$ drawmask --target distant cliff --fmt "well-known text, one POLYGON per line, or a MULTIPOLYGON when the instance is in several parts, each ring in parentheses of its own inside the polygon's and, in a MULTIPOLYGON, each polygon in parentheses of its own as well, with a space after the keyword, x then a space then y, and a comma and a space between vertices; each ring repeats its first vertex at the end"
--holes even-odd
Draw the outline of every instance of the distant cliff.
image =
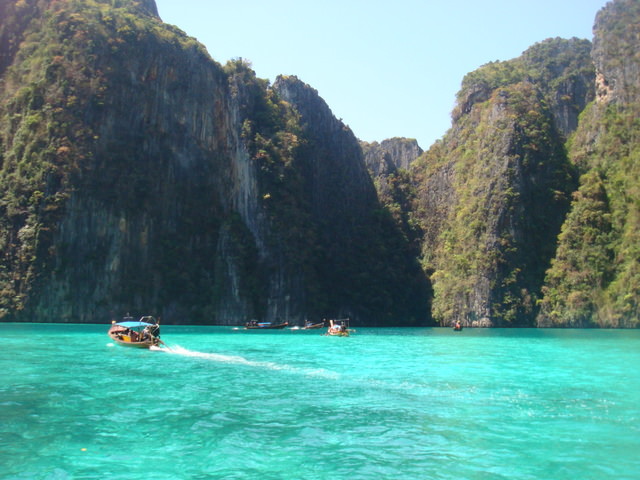
POLYGON ((588 41, 553 39, 534 46, 517 59, 488 64, 465 77, 453 115, 453 126, 446 136, 412 165, 412 181, 416 189, 412 211, 419 219, 423 234, 422 258, 424 270, 432 276, 435 296, 433 306, 434 317, 444 325, 459 320, 468 325, 491 326, 529 325, 534 323, 545 272, 555 251, 555 242, 577 181, 576 173, 565 153, 564 142, 582 109, 594 94, 584 86, 593 83, 593 70, 590 66, 588 41))
POLYGON ((569 148, 569 156, 582 175, 579 188, 573 195, 572 206, 560 233, 557 251, 546 277, 538 323, 543 326, 604 327, 640 327, 640 143, 640 127, 637 120, 640 115, 640 3, 633 0, 617 0, 608 4, 596 16, 592 56, 596 71, 596 99, 585 111, 569 148))
POLYGON ((326 292, 328 305, 340 306, 343 316, 357 311, 371 325, 390 325, 402 318, 405 325, 426 324, 431 321, 429 308, 430 287, 427 279, 423 276, 411 247, 388 212, 379 202, 372 180, 367 171, 359 143, 349 128, 335 118, 326 104, 311 87, 292 77, 281 77, 275 81, 273 88, 284 101, 293 106, 299 115, 302 142, 297 157, 299 173, 302 177, 302 192, 298 199, 309 206, 316 232, 317 246, 310 248, 309 265, 315 265, 320 279, 320 291, 326 292))
POLYGON ((412 256, 419 259, 421 247, 421 233, 415 222, 411 202, 413 189, 408 171, 411 165, 423 152, 415 139, 403 138, 392 138, 379 142, 360 142, 363 151, 365 163, 375 185, 379 200, 385 209, 389 213, 407 241, 412 256))
POLYGON ((639 4, 634 1, 616 0, 599 12, 594 29, 594 41, 550 39, 533 46, 515 60, 490 63, 467 75, 459 92, 451 130, 412 165, 410 178, 404 189, 411 191, 408 214, 418 220, 423 268, 432 280, 434 289, 433 316, 442 325, 458 320, 470 326, 637 326, 640 277, 636 252, 638 243, 637 133, 638 99, 639 4))
POLYGON ((273 89, 240 60, 221 66, 211 59, 202 46, 176 28, 161 23, 153 1, 81 2, 41 0, 2 4, 1 43, 0 170, 0 311, 4 320, 102 322, 128 311, 158 315, 168 322, 238 324, 251 318, 301 320, 350 314, 356 322, 379 324, 419 324, 429 321, 427 285, 413 259, 402 251, 402 239, 393 223, 383 217, 356 138, 331 113, 315 91, 295 79, 280 79, 273 89))
POLYGON ((384 175, 394 173, 399 169, 408 169, 409 165, 420 156, 423 152, 415 139, 399 138, 393 138, 379 142, 361 142, 364 155, 365 163, 374 178, 384 175))

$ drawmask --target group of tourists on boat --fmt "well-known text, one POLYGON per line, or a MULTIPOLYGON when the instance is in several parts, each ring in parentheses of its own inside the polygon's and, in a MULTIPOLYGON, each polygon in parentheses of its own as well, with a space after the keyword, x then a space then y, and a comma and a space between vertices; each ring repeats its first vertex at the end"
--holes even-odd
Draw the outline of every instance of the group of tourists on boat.
POLYGON ((332 336, 349 336, 351 331, 349 327, 349 317, 344 319, 330 320, 327 335, 332 336))
POLYGON ((137 322, 131 316, 127 315, 119 322, 113 321, 108 333, 109 336, 117 343, 124 346, 129 346, 141 348, 148 348, 152 346, 157 346, 162 342, 160 339, 160 330, 159 321, 151 316, 143 316, 137 322))

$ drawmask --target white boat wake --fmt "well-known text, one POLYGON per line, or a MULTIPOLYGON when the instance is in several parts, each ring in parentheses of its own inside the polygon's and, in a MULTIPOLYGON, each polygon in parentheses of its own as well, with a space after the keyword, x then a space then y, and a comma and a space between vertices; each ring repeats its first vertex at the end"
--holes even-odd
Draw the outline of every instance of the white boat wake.
POLYGON ((334 379, 339 378, 339 374, 320 368, 315 369, 309 368, 304 368, 270 362, 249 360, 240 356, 201 352, 187 349, 180 346, 176 346, 172 345, 171 347, 158 347, 154 346, 150 347, 151 350, 164 352, 169 354, 201 359, 220 363, 242 365, 259 368, 264 368, 276 371, 285 371, 300 374, 334 379))

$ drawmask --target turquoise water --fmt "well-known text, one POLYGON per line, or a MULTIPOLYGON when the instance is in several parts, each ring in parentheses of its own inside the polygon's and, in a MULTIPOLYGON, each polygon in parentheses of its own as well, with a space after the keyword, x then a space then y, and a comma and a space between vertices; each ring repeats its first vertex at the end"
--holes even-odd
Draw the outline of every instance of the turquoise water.
POLYGON ((640 331, 548 330, 465 330, 459 334, 447 329, 360 329, 350 338, 324 337, 317 331, 252 332, 223 327, 163 327, 163 338, 173 351, 147 351, 114 346, 106 334, 107 326, 0 324, 0 479, 350 479, 523 479, 568 480, 640 479, 640 331))

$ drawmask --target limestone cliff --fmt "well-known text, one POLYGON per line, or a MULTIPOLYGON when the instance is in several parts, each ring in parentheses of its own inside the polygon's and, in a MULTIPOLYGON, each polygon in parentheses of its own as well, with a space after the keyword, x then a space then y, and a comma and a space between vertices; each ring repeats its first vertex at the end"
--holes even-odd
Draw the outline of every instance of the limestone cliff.
POLYGON ((408 169, 409 165, 420 156, 423 152, 415 139, 399 138, 392 138, 377 142, 361 142, 365 161, 367 167, 374 178, 394 173, 399 169, 408 169))
POLYGON ((4 320, 103 322, 127 312, 156 314, 168 322, 237 324, 252 318, 301 322, 304 318, 350 314, 358 322, 424 322, 428 316, 424 294, 418 309, 406 305, 406 275, 399 273, 397 253, 388 247, 376 213, 379 206, 356 139, 327 109, 316 108, 323 101, 299 82, 280 81, 273 89, 240 60, 223 67, 211 59, 202 46, 179 30, 160 21, 153 0, 1 2, 0 169, 0 308, 4 320), (388 292, 378 295, 384 281, 392 285, 388 292), (365 260, 369 254, 377 256, 375 267, 365 260))
POLYGON ((597 72, 597 91, 598 99, 604 103, 634 104, 640 100, 640 94, 638 82, 640 75, 640 65, 638 47, 638 13, 640 6, 637 2, 626 0, 618 0, 611 2, 598 13, 594 26, 594 47, 592 53, 597 72))
POLYGON ((409 248, 417 259, 420 255, 421 232, 416 228, 410 203, 413 191, 408 173, 409 167, 423 152, 415 139, 403 138, 392 138, 377 142, 360 142, 363 151, 365 163, 374 183, 380 202, 392 217, 409 243, 409 248))
POLYGON ((155 314, 168 323, 239 324, 249 319, 301 321, 347 315, 360 325, 428 325, 434 319, 444 326, 455 320, 478 326, 637 326, 640 315, 640 205, 639 52, 640 4, 635 0, 612 0, 596 17, 593 41, 552 38, 531 46, 519 58, 485 65, 464 77, 447 134, 424 153, 414 140, 398 138, 370 144, 358 141, 313 88, 293 76, 279 77, 272 86, 240 59, 220 66, 198 42, 160 20, 154 0, 0 0, 0 321, 105 322, 126 312, 155 314))
POLYGON ((405 324, 424 324, 430 320, 429 307, 430 295, 429 284, 422 274, 409 243, 392 219, 391 215, 379 203, 373 183, 366 168, 360 144, 348 127, 334 117, 329 108, 314 89, 293 77, 280 77, 274 83, 274 89, 282 99, 292 105, 300 116, 301 136, 304 140, 296 156, 303 185, 300 201, 309 206, 317 244, 315 252, 309 259, 309 264, 315 265, 321 288, 330 304, 339 306, 344 315, 360 311, 362 316, 370 319, 369 324, 393 325, 394 315, 405 319, 405 324), (387 258, 385 262, 377 262, 378 258, 387 258))
POLYGON ((640 323, 640 257, 637 252, 640 241, 640 182, 640 128, 637 121, 640 111, 640 4, 634 0, 615 0, 602 9, 596 17, 592 55, 596 70, 596 99, 585 111, 569 149, 569 156, 582 172, 579 189, 574 193, 571 209, 562 228, 557 251, 545 280, 544 296, 538 322, 540 326, 603 327, 638 327, 640 323))
POLYGON ((433 316, 443 325, 459 320, 468 325, 490 326, 531 325, 534 321, 545 271, 554 252, 555 239, 569 204, 570 195, 575 187, 575 174, 564 152, 564 140, 574 126, 580 110, 593 94, 583 90, 590 67, 584 41, 553 39, 535 46, 513 61, 489 63, 465 77, 453 115, 454 122, 450 132, 412 165, 412 182, 416 190, 412 211, 419 218, 423 236, 422 266, 431 276, 434 286, 433 316))
POLYGON ((410 186, 413 190, 409 214, 418 218, 422 240, 422 262, 434 285, 433 315, 443 325, 458 319, 469 325, 504 326, 508 325, 638 327, 640 271, 637 252, 639 225, 638 198, 639 132, 637 124, 640 62, 638 38, 640 3, 629 0, 614 0, 599 12, 594 25, 594 41, 550 39, 533 46, 515 60, 490 63, 465 76, 458 96, 451 130, 412 165, 410 186))
MULTIPOLYGON (((25 30, 25 39, 4 79, 2 122, 3 165, 2 178, 5 269, 3 280, 6 295, 3 299, 4 312, 14 318, 34 318, 43 321, 103 321, 126 310, 154 313, 176 321, 225 315, 214 303, 220 233, 252 182, 240 180, 238 171, 249 158, 239 138, 238 110, 224 72, 197 43, 159 22, 153 3, 125 2, 114 8, 110 2, 81 5, 69 2, 54 2, 47 6, 47 14, 35 15, 25 30)), ((253 314, 245 307, 237 314, 253 314)))

